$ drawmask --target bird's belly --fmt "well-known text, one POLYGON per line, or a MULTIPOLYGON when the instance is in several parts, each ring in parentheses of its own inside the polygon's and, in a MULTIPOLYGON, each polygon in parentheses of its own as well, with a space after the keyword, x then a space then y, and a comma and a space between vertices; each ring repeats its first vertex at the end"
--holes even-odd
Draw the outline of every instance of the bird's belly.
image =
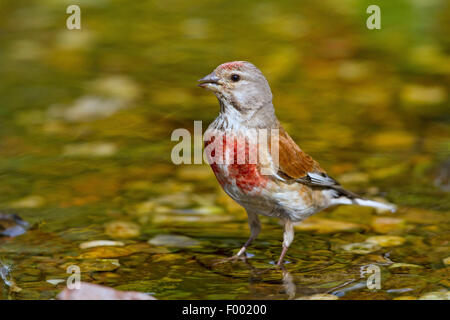
POLYGON ((301 221, 313 214, 323 209, 321 196, 318 192, 313 190, 307 186, 301 184, 295 183, 289 185, 282 183, 273 183, 276 185, 272 187, 268 196, 272 200, 270 201, 276 204, 276 211, 278 211, 280 216, 285 217, 293 221, 301 221))
POLYGON ((251 143, 251 139, 242 139, 236 138, 236 134, 232 136, 223 134, 218 136, 216 135, 214 140, 205 143, 205 149, 214 141, 217 145, 217 139, 223 143, 220 147, 214 146, 211 152, 206 152, 209 163, 219 183, 227 194, 238 203, 248 210, 260 214, 273 217, 286 218, 295 221, 301 221, 306 217, 318 211, 317 198, 309 187, 297 183, 289 184, 278 181, 271 175, 262 174, 261 163, 267 163, 271 161, 269 157, 262 159, 258 158, 258 162, 254 162, 248 155, 259 154, 257 144, 251 143), (218 156, 217 151, 224 153, 218 156))
POLYGON ((272 217, 287 218, 293 221, 300 221, 313 214, 321 209, 317 202, 317 197, 309 187, 298 184, 287 185, 282 183, 279 183, 263 175, 252 165, 220 165, 212 164, 211 166, 219 182, 226 193, 233 199, 248 210, 263 215, 272 217))

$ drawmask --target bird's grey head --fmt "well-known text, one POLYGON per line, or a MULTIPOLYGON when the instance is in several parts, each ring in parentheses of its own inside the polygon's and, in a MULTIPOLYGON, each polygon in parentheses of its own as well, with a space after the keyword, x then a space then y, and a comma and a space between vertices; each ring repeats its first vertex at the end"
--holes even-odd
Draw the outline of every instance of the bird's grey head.
POLYGON ((219 100, 222 108, 222 112, 233 112, 238 111, 242 116, 249 115, 254 115, 256 111, 267 108, 273 109, 272 102, 272 95, 269 84, 260 70, 250 62, 243 61, 227 62, 220 65, 210 74, 199 80, 199 86, 213 92, 219 100))

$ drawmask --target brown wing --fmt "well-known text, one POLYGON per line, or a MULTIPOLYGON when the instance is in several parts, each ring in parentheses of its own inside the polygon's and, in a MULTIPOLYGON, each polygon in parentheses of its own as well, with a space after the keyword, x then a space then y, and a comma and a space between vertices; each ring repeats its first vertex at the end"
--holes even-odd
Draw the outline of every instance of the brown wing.
POLYGON ((325 172, 315 160, 310 156, 301 150, 298 146, 284 129, 283 127, 280 127, 279 132, 279 167, 281 172, 291 178, 294 179, 305 177, 307 173, 312 172, 325 172))
POLYGON ((338 182, 326 174, 326 173, 313 158, 301 150, 285 130, 280 125, 279 132, 279 167, 278 176, 285 180, 293 181, 314 187, 334 189, 337 193, 336 196, 343 195, 352 199, 358 197, 357 195, 342 188, 338 182))

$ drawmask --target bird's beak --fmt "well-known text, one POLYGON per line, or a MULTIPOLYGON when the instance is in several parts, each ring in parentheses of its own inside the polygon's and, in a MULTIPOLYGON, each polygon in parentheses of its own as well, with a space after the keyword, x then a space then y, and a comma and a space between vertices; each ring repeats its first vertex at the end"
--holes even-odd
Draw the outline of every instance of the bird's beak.
POLYGON ((212 73, 208 75, 197 81, 199 81, 200 82, 198 86, 203 88, 212 89, 217 88, 218 85, 220 85, 219 81, 220 79, 213 73, 212 73))

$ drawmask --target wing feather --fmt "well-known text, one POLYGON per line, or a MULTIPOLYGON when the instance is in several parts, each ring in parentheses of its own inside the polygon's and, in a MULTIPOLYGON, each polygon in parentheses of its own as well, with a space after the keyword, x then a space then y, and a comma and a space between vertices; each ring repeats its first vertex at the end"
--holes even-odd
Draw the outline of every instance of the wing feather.
POLYGON ((359 196, 351 192, 346 190, 335 180, 326 174, 326 173, 313 158, 301 150, 285 130, 280 125, 279 134, 279 170, 276 177, 284 177, 283 180, 286 180, 301 183, 309 186, 321 188, 327 188, 335 190, 337 197, 343 195, 351 199, 359 198, 359 196))
POLYGON ((316 161, 310 156, 301 150, 298 146, 284 129, 283 127, 280 127, 279 132, 279 163, 280 169, 283 173, 289 177, 294 179, 303 177, 309 172, 325 172, 316 161))

